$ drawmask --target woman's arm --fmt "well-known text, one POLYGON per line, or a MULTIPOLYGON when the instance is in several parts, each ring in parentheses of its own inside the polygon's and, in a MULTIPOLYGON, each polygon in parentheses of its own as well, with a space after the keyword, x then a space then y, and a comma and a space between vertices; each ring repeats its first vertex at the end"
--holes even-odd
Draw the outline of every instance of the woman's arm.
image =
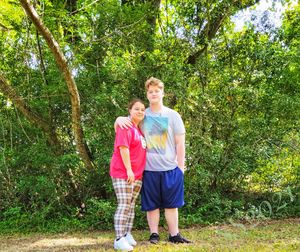
POLYGON ((119 147, 120 151, 120 155, 121 153, 122 160, 127 171, 127 177, 128 175, 127 182, 131 184, 135 179, 134 174, 132 170, 130 159, 130 153, 128 147, 124 146, 121 146, 119 147))

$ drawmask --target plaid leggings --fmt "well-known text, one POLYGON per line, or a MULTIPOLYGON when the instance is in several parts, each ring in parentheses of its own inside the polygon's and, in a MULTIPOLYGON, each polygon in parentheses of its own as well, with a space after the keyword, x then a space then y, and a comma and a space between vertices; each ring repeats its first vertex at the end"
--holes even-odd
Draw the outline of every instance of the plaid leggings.
POLYGON ((126 233, 130 233, 132 229, 133 225, 134 218, 135 202, 139 194, 142 184, 142 180, 135 180, 132 184, 126 183, 128 182, 124 179, 112 178, 113 185, 117 198, 118 206, 114 216, 114 225, 117 239, 123 237, 126 233))

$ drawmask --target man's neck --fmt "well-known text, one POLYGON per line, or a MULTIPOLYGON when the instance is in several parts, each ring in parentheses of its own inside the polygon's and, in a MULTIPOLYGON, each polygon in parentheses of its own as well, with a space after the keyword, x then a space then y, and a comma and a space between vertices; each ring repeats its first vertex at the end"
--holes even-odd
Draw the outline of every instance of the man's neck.
POLYGON ((156 103, 154 104, 150 104, 150 110, 155 113, 157 113, 161 111, 163 107, 163 104, 161 103, 156 103))

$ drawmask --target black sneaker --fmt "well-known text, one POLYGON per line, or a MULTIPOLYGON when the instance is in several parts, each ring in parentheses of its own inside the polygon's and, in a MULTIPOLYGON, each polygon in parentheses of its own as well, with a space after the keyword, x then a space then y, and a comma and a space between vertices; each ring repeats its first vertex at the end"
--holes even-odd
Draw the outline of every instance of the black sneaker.
POLYGON ((150 243, 154 244, 158 244, 159 240, 159 235, 157 233, 153 233, 151 234, 149 239, 150 243))
POLYGON ((188 240, 182 236, 181 235, 179 232, 177 235, 173 236, 169 235, 169 242, 176 243, 190 243, 192 242, 188 240))

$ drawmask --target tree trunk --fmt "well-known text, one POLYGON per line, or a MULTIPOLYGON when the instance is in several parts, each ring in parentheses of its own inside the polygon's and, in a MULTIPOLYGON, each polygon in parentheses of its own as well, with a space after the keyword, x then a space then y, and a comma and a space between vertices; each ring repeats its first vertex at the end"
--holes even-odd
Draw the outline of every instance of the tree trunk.
POLYGON ((90 153, 85 142, 82 128, 81 123, 81 111, 79 94, 77 88, 75 81, 68 66, 66 59, 59 46, 59 45, 52 35, 48 28, 44 25, 38 14, 31 4, 29 0, 20 0, 20 2, 25 11, 27 15, 32 21, 40 33, 44 38, 53 54, 66 82, 69 92, 71 101, 72 111, 72 124, 75 140, 77 150, 80 156, 86 167, 90 168, 94 168, 94 165, 91 160, 89 153, 90 153))
MULTIPOLYGON (((159 12, 161 3, 161 0, 144 0, 134 1, 122 0, 122 5, 129 5, 134 6, 138 3, 141 4, 141 3, 149 5, 149 10, 145 14, 145 19, 148 24, 147 29, 145 33, 144 38, 145 43, 143 45, 143 50, 149 52, 153 52, 155 45, 155 37, 157 22, 157 17, 159 16, 159 12)), ((143 68, 138 68, 136 73, 136 77, 137 85, 131 85, 130 92, 133 97, 144 97, 145 93, 144 84, 146 80, 149 76, 146 76, 143 68)), ((140 57, 140 65, 148 65, 147 58, 143 53, 140 57)))
POLYGON ((161 0, 151 0, 149 1, 148 1, 151 7, 150 6, 150 10, 146 18, 148 25, 149 23, 150 28, 148 32, 149 32, 147 48, 146 49, 151 52, 154 48, 154 39, 156 27, 156 23, 157 17, 159 13, 160 3, 161 5, 161 0))

